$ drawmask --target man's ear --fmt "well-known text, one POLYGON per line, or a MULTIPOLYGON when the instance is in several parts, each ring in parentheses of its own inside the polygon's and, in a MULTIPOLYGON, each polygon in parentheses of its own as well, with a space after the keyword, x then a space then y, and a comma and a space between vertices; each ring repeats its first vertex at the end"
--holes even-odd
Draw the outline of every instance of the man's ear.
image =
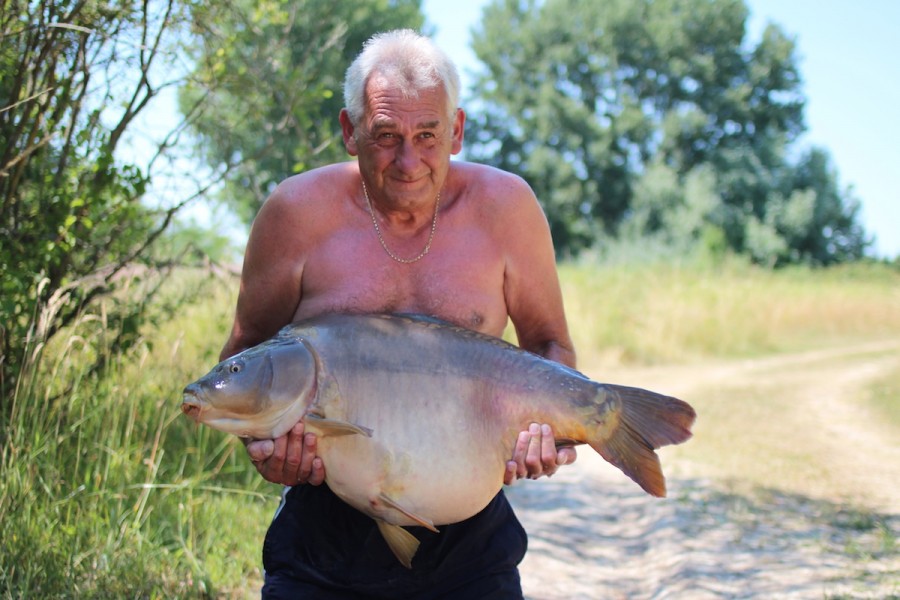
POLYGON ((348 153, 352 156, 358 156, 358 146, 354 135, 355 127, 350 118, 349 113, 346 108, 345 108, 340 111, 339 118, 342 130, 343 140, 348 153))
POLYGON ((464 129, 466 117, 465 112, 462 108, 457 108, 456 114, 453 123, 453 129, 451 150, 451 154, 457 154, 462 150, 464 134, 464 129))

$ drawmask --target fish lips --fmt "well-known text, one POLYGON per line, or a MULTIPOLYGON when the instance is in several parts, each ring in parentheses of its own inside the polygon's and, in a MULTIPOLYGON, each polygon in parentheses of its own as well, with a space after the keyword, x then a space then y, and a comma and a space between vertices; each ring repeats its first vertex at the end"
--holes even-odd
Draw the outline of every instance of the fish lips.
POLYGON ((185 388, 181 407, 182 413, 196 422, 200 422, 200 417, 207 404, 200 398, 200 390, 193 384, 185 388))

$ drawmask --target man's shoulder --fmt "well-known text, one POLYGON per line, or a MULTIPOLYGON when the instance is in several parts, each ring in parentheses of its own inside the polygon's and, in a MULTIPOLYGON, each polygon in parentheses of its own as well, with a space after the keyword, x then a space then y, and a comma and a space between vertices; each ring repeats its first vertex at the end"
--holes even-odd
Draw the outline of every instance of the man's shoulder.
POLYGON ((488 165, 460 161, 454 165, 455 175, 462 183, 461 187, 464 191, 462 197, 477 204, 480 211, 511 213, 528 212, 540 206, 530 185, 519 175, 488 165))
POLYGON ((463 182, 462 187, 471 192, 483 202, 490 200, 502 203, 527 201, 534 199, 534 194, 530 186, 523 178, 516 174, 488 165, 477 163, 459 161, 452 164, 456 177, 463 182))
POLYGON ((451 169, 456 171, 459 176, 463 177, 471 182, 476 182, 482 184, 490 184, 494 182, 521 182, 521 184, 527 185, 521 177, 515 174, 496 167, 484 164, 459 160, 451 162, 451 169))
POLYGON ((355 162, 349 161, 323 166, 290 176, 281 182, 276 188, 267 201, 289 205, 296 209, 319 208, 325 203, 332 203, 335 196, 340 194, 343 189, 348 188, 358 175, 358 170, 355 162))

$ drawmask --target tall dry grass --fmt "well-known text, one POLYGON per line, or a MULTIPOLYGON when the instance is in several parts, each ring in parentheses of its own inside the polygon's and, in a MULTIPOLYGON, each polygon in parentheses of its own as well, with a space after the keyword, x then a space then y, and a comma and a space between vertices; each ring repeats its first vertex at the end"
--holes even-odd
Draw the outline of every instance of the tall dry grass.
POLYGON ((900 334, 900 269, 884 264, 858 264, 825 269, 794 268, 775 271, 761 269, 735 259, 718 264, 694 264, 664 263, 633 265, 578 264, 561 266, 560 274, 570 327, 581 362, 591 364, 617 362, 651 364, 703 360, 712 357, 748 357, 837 343, 889 338, 900 334))

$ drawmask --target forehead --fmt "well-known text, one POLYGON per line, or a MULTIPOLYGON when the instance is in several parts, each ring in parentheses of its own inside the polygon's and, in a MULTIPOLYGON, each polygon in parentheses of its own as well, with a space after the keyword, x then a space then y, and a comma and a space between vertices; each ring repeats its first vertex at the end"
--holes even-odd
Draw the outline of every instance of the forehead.
POLYGON ((366 111, 365 120, 372 126, 384 126, 406 124, 414 126, 437 126, 448 121, 447 97, 442 85, 418 91, 417 95, 407 95, 397 86, 382 76, 374 75, 368 81, 366 87, 366 111))

